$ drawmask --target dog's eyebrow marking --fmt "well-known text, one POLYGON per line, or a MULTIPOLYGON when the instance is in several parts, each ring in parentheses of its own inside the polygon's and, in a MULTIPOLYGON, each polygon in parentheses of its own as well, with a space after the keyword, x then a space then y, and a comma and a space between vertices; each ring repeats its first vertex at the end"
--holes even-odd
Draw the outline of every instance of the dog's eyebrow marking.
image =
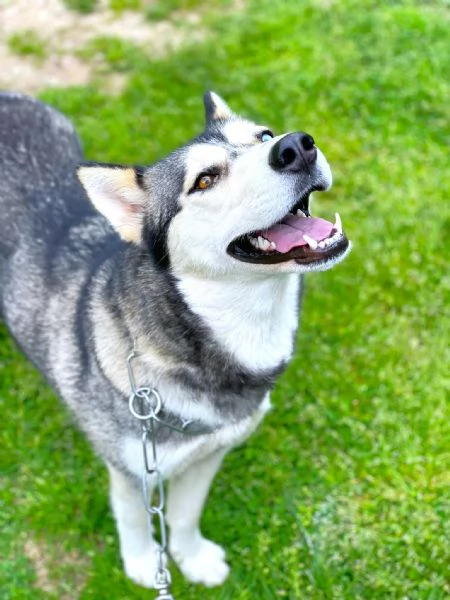
POLYGON ((258 138, 258 134, 268 129, 267 127, 258 126, 251 122, 241 119, 229 121, 223 126, 223 133, 228 142, 233 145, 254 145, 261 142, 258 138))
POLYGON ((212 144, 195 144, 188 148, 186 159, 186 174, 183 189, 186 194, 193 186, 198 175, 209 170, 213 167, 221 171, 226 171, 228 163, 229 157, 228 151, 224 148, 220 146, 212 144))

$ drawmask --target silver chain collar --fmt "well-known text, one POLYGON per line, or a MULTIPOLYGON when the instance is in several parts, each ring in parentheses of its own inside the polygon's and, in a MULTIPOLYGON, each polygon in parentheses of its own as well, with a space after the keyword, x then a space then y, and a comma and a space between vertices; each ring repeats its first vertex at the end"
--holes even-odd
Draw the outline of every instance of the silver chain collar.
POLYGON ((145 509, 147 513, 148 529, 151 543, 154 544, 153 531, 153 521, 159 522, 159 542, 156 546, 157 566, 155 575, 154 586, 158 593, 157 600, 175 600, 170 592, 171 580, 170 572, 165 565, 168 559, 167 554, 167 529, 164 511, 165 507, 165 498, 163 478, 158 463, 155 435, 155 421, 159 421, 158 416, 162 408, 162 402, 158 392, 155 388, 143 387, 136 387, 132 366, 132 361, 137 357, 137 353, 134 349, 127 358, 128 373, 132 392, 129 398, 129 408, 133 416, 137 418, 142 423, 142 443, 144 466, 142 477, 142 489, 145 509), (152 505, 153 489, 153 484, 156 477, 156 502, 152 505), (149 454, 149 441, 151 448, 151 458, 149 454))
POLYGON ((201 435, 213 433, 215 428, 188 428, 196 422, 192 420, 183 421, 180 428, 160 418, 163 404, 157 389, 153 387, 137 387, 131 363, 139 356, 135 346, 127 359, 127 366, 129 379, 132 392, 129 398, 129 409, 132 415, 142 423, 142 444, 144 468, 142 475, 142 487, 144 506, 147 513, 148 531, 151 542, 154 545, 153 528, 153 522, 159 525, 159 539, 156 548, 157 563, 154 586, 158 593, 156 600, 175 600, 170 592, 171 580, 170 572, 166 565, 168 561, 167 529, 165 515, 165 494, 163 477, 158 463, 156 441, 156 423, 162 426, 187 435, 201 435), (152 504, 154 495, 156 502, 152 504), (151 449, 151 456, 149 450, 149 445, 151 449))

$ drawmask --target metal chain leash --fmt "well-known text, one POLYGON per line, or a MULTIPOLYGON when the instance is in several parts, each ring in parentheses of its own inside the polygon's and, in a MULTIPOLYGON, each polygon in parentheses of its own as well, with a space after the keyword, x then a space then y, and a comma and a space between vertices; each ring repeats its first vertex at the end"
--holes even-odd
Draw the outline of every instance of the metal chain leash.
POLYGON ((155 423, 159 422, 164 425, 160 420, 158 416, 162 408, 162 403, 159 393, 155 388, 147 387, 136 387, 132 366, 132 362, 138 355, 135 347, 127 359, 128 373, 132 392, 129 398, 129 408, 132 415, 142 422, 142 443, 144 466, 142 477, 142 488, 150 538, 153 545, 153 521, 159 525, 159 542, 156 546, 157 566, 155 576, 154 586, 158 593, 156 600, 175 600, 170 592, 171 580, 170 572, 166 565, 168 559, 167 554, 167 530, 165 516, 165 497, 163 477, 159 468, 155 436, 155 423), (156 501, 152 504, 154 481, 156 479, 155 491, 156 501), (148 452, 151 447, 151 454, 148 452))

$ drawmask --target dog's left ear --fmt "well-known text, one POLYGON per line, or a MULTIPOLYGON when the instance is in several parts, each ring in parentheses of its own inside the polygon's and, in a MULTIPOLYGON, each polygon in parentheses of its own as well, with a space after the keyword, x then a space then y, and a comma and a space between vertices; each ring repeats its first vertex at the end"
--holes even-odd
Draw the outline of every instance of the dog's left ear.
POLYGON ((206 122, 207 126, 210 122, 217 120, 226 120, 232 117, 233 113, 232 111, 223 99, 214 92, 209 91, 204 94, 204 102, 206 117, 206 122))
POLYGON ((140 244, 142 237, 144 210, 147 201, 147 195, 142 185, 142 169, 122 166, 92 163, 84 163, 78 167, 77 175, 94 207, 108 219, 114 228, 124 240, 140 244))

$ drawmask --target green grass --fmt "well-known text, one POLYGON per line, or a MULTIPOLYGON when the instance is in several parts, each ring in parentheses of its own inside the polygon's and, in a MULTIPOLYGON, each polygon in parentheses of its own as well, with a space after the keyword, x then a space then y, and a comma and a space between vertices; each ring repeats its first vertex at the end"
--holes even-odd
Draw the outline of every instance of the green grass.
POLYGON ((109 0, 109 5, 112 10, 120 12, 126 10, 139 10, 142 6, 142 0, 109 0))
POLYGON ((169 20, 174 12, 181 13, 181 16, 185 11, 208 12, 213 8, 230 8, 232 5, 232 0, 155 0, 143 6, 145 7, 144 13, 148 20, 153 21, 169 20))
POLYGON ((35 32, 30 30, 11 35, 8 39, 8 46, 11 52, 24 56, 32 56, 38 59, 44 59, 47 55, 47 45, 44 39, 43 39, 35 32))
POLYGON ((63 2, 66 6, 68 8, 83 14, 88 14, 94 12, 97 6, 97 0, 63 0, 63 2))
MULTIPOLYGON (((90 159, 144 163, 153 161, 201 130, 203 118, 200 96, 208 87, 217 90, 239 111, 273 127, 277 133, 298 128, 312 133, 332 164, 335 180, 334 189, 316 201, 314 212, 329 217, 338 209, 355 250, 336 270, 310 276, 296 356, 273 394, 275 409, 247 444, 230 455, 215 483, 203 520, 204 533, 227 547, 233 574, 221 589, 207 590, 188 584, 175 572, 174 589, 177 598, 227 600, 268 599, 374 599, 443 600, 450 597, 450 413, 448 403, 449 208, 448 129, 448 25, 445 2, 342 2, 254 0, 238 15, 207 14, 210 37, 157 62, 139 54, 128 64, 129 84, 120 97, 108 97, 95 87, 46 91, 42 96, 74 119, 90 159)), ((106 473, 49 389, 3 334, 0 349, 0 396, 3 425, 1 432, 0 598, 10 599, 79 597, 83 599, 152 599, 152 594, 128 582, 122 573, 113 521, 108 510, 106 473), (46 548, 53 592, 35 590, 35 574, 22 549, 29 538, 46 548)))
POLYGON ((128 72, 133 70, 136 64, 143 61, 146 62, 146 56, 140 48, 128 41, 116 37, 104 36, 99 36, 89 41, 86 45, 79 53, 81 58, 100 64, 107 71, 128 72))

